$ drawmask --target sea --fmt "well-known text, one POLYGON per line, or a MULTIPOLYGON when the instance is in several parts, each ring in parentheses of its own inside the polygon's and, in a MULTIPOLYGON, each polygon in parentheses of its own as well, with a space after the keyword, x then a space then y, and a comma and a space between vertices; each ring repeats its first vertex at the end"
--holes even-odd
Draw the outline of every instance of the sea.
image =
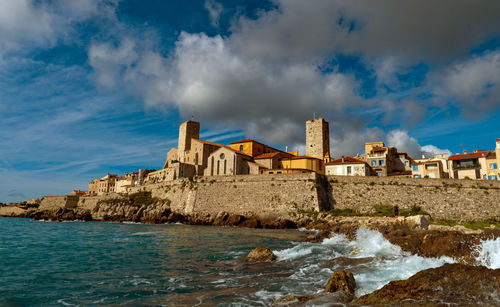
MULTIPOLYGON (((319 243, 309 243, 302 240, 312 232, 304 230, 277 230, 171 224, 157 225, 103 222, 53 222, 0 217, 0 306, 251 306, 270 306, 277 299, 286 295, 301 295, 321 293, 324 285, 335 270, 347 270, 353 273, 357 284, 356 297, 369 293, 394 280, 406 279, 420 271, 455 261, 450 257, 426 258, 409 254, 387 241, 379 232, 362 228, 357 231, 355 240, 348 240, 344 235, 336 235, 319 243), (278 257, 275 263, 244 263, 244 257, 257 246, 269 247, 278 257)), ((500 268, 500 238, 482 242, 478 247, 477 262, 492 268, 500 268)))

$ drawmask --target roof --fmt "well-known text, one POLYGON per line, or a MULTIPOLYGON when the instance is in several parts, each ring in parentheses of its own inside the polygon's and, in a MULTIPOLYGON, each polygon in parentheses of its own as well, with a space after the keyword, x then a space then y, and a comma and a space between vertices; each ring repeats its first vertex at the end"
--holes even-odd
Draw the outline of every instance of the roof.
POLYGON ((253 158, 257 160, 258 159, 268 159, 273 158, 278 155, 282 153, 280 152, 273 152, 269 153, 266 153, 259 155, 253 158))
POLYGON ((251 142, 259 144, 277 152, 279 152, 288 155, 293 156, 293 154, 277 149, 270 146, 257 141, 252 139, 245 139, 241 140, 230 143, 231 144, 246 143, 251 142))
POLYGON ((352 157, 345 157, 340 159, 339 159, 326 163, 326 165, 341 164, 365 164, 367 163, 363 161, 352 157))
POLYGON ((491 152, 489 151, 477 151, 479 152, 467 153, 463 154, 459 154, 453 155, 448 158, 448 160, 458 160, 473 159, 478 158, 485 157, 491 152))
POLYGON ((252 161, 248 161, 249 164, 253 164, 258 166, 260 168, 264 169, 268 169, 267 167, 260 164, 252 161))
POLYGON ((487 159, 496 159, 497 157, 496 152, 494 151, 489 151, 491 152, 487 155, 487 159))
POLYGON ((225 145, 217 143, 207 141, 198 139, 194 139, 192 140, 198 141, 204 144, 220 147, 226 146, 225 145))
POLYGON ((313 159, 322 161, 322 159, 317 158, 309 156, 304 155, 302 156, 294 156, 286 158, 285 159, 293 160, 298 159, 313 159))
POLYGON ((374 147, 373 146, 372 151, 376 152, 385 151, 387 150, 387 147, 374 147))

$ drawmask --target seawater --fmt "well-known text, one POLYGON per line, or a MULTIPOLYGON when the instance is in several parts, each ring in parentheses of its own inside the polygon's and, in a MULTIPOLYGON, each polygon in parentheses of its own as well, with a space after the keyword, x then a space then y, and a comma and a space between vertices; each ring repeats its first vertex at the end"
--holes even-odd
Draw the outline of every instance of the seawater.
MULTIPOLYGON (((109 305, 144 306, 269 306, 279 297, 291 294, 299 295, 319 293, 333 271, 344 269, 352 272, 357 282, 357 296, 371 292, 396 279, 405 279, 421 270, 439 266, 446 262, 454 262, 451 258, 425 258, 405 253, 397 246, 391 244, 378 232, 361 228, 356 234, 356 240, 351 241, 339 234, 320 243, 301 242, 307 232, 292 230, 272 230, 220 227, 176 225, 153 225, 91 222, 45 222, 13 218, 0 218, 0 306, 101 306, 109 305), (248 264, 242 260, 249 251, 260 245, 271 248, 279 258, 275 263, 248 264)), ((498 266, 500 240, 486 241, 478 248, 478 260, 490 267, 498 266)))

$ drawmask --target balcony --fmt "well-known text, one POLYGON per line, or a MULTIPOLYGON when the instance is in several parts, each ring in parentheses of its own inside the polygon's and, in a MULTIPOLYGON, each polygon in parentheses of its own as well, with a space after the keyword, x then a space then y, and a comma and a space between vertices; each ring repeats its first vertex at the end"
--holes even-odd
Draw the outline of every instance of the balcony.
POLYGON ((476 169, 480 169, 481 167, 481 165, 479 164, 469 164, 465 165, 453 165, 453 169, 456 170, 463 170, 476 169))

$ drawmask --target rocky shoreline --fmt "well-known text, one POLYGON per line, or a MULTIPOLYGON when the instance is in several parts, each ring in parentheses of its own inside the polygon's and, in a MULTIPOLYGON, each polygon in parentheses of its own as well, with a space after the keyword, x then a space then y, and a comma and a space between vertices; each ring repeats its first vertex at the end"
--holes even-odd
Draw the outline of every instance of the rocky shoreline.
POLYGON ((297 216, 292 219, 236 215, 225 212, 219 212, 215 215, 195 213, 187 214, 171 210, 167 203, 163 204, 136 206, 136 205, 100 203, 91 210, 76 208, 72 209, 62 208, 51 210, 42 210, 35 208, 17 210, 8 214, 0 210, 1 216, 32 218, 36 220, 69 221, 79 220, 90 221, 136 222, 153 224, 178 223, 195 225, 233 226, 255 228, 288 229, 304 228, 316 230, 316 234, 308 237, 307 241, 320 242, 334 233, 342 234, 350 239, 354 239, 357 229, 363 227, 379 231, 391 243, 400 246, 403 251, 426 257, 436 257, 447 256, 453 258, 459 263, 422 271, 404 281, 395 281, 372 293, 361 297, 354 301, 346 300, 345 295, 334 295, 325 293, 319 296, 303 297, 290 296, 288 301, 277 302, 277 306, 301 306, 309 302, 337 301, 354 305, 403 305, 408 306, 445 304, 449 302, 465 305, 473 305, 478 302, 483 302, 487 305, 494 305, 500 293, 494 291, 496 289, 500 292, 500 269, 492 270, 480 266, 476 259, 476 247, 483 240, 500 238, 500 229, 494 228, 478 231, 469 230, 458 227, 438 227, 428 224, 428 218, 424 216, 392 218, 384 217, 341 217, 322 214, 313 217, 305 215, 297 216))

